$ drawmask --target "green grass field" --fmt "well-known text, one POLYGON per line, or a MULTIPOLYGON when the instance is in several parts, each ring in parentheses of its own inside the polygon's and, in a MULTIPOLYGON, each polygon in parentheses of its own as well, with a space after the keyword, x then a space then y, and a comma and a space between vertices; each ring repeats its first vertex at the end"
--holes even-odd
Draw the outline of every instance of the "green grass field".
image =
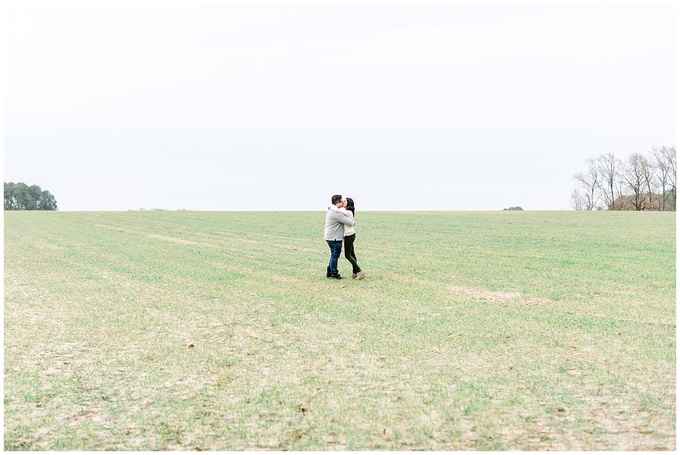
MULTIPOLYGON (((11 450, 664 450, 676 449, 676 213, 588 212, 505 212, 357 212, 356 253, 367 278, 361 281, 326 279, 328 248, 323 239, 324 212, 5 212, 4 401, 4 449, 11 450)), ((342 256, 339 271, 350 276, 350 264, 342 256)))

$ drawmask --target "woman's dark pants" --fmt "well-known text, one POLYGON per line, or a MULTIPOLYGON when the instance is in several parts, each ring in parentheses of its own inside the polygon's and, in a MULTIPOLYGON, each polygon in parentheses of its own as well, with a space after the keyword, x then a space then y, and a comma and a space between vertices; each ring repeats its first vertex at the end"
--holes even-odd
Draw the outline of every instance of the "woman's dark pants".
POLYGON ((354 252, 354 242, 357 234, 352 234, 352 235, 344 237, 345 247, 345 257, 352 265, 353 270, 353 274, 358 274, 361 270, 357 262, 356 256, 354 252))

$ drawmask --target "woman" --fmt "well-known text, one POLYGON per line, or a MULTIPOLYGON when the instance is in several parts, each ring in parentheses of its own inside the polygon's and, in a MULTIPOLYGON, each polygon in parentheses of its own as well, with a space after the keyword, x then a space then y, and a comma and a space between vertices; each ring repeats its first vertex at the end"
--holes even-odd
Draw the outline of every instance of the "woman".
MULTIPOLYGON (((353 272, 351 277, 360 281, 365 275, 359 266, 357 260, 354 250, 354 243, 356 236, 354 226, 344 225, 344 243, 345 257, 352 264, 353 272)), ((348 217, 354 221, 355 207, 353 199, 348 197, 344 201, 344 205, 343 209, 339 209, 348 217)))

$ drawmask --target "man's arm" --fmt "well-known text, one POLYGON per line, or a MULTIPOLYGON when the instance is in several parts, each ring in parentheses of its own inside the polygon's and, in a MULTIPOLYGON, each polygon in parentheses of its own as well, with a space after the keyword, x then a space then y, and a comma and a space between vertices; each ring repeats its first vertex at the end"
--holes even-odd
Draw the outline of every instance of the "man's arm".
POLYGON ((346 225, 350 226, 354 226, 355 222, 350 218, 343 214, 339 211, 335 211, 334 214, 334 219, 346 225))

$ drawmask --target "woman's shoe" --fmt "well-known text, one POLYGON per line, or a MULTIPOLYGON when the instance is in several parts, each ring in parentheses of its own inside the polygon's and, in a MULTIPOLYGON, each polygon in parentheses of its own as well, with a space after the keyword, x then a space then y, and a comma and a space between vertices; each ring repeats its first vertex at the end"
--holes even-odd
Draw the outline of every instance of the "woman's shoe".
POLYGON ((362 271, 361 271, 356 274, 356 279, 359 280, 363 279, 365 275, 366 274, 362 271))

